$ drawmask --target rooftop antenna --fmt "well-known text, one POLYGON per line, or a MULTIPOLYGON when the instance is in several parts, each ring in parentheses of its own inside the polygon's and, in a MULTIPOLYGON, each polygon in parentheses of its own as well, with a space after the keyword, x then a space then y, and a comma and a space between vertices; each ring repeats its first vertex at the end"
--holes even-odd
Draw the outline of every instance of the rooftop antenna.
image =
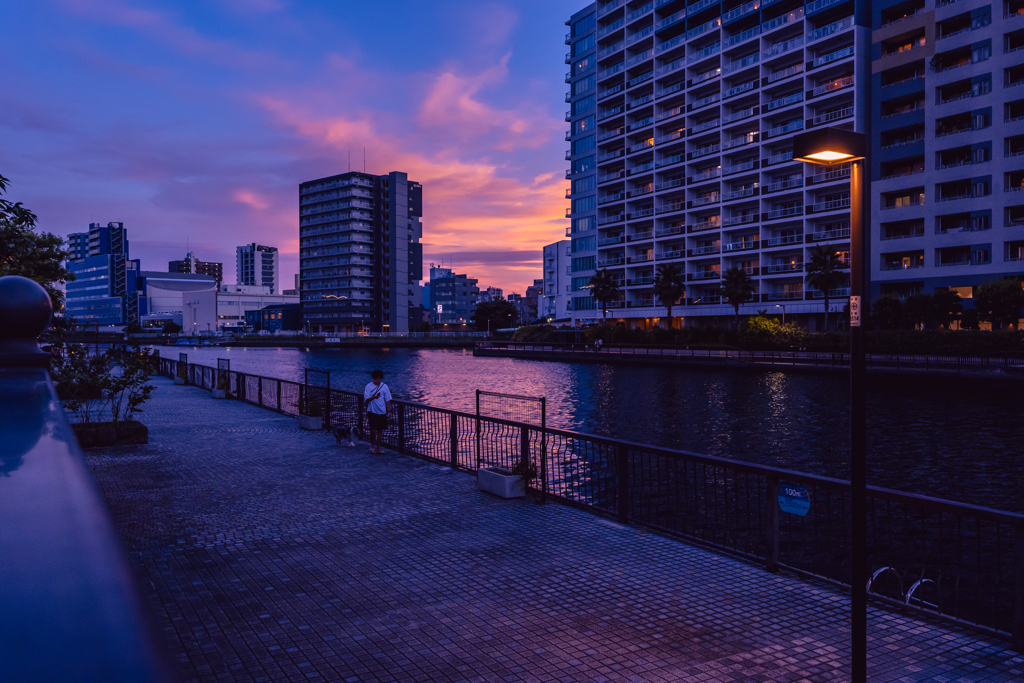
POLYGON ((348 150, 348 172, 351 172, 351 150, 348 150))
POLYGON ((366 150, 365 145, 363 151, 364 160, 363 158, 364 164, 364 171, 362 172, 366 173, 366 150))

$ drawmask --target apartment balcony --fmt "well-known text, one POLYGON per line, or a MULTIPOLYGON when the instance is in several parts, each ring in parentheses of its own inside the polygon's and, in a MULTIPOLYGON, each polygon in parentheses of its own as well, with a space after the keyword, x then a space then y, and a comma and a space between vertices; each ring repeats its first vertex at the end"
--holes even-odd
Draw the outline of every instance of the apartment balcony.
POLYGON ((750 223, 754 223, 758 221, 758 213, 751 213, 749 214, 728 217, 722 220, 723 226, 731 227, 750 223))
POLYGON ((760 53, 755 53, 724 65, 721 69, 722 74, 729 74, 740 70, 750 66, 757 65, 760 61, 760 53))
POLYGON ((632 132, 644 128, 653 124, 654 120, 652 116, 648 116, 628 124, 627 125, 627 131, 632 132))
POLYGON ((716 103, 720 101, 722 96, 718 92, 700 99, 690 104, 688 108, 690 112, 692 112, 702 108, 716 103))
MULTIPOLYGON (((803 8, 799 8, 761 24, 761 30, 762 34, 766 34, 784 26, 794 23, 803 19, 805 13, 803 8)), ((765 4, 770 4, 766 2, 765 4)))
POLYGON ((678 225, 656 230, 656 237, 663 237, 681 234, 685 233, 685 226, 681 225, 678 225))
POLYGON ((730 123, 752 117, 759 113, 759 107, 749 107, 721 117, 722 124, 730 123))
POLYGON ((624 171, 618 170, 620 171, 614 171, 598 177, 598 183, 604 183, 609 182, 620 179, 625 177, 624 171))
POLYGON ((804 266, 802 261, 796 261, 798 262, 772 264, 762 268, 762 272, 765 274, 782 274, 802 272, 804 266))
POLYGON ((851 234, 850 227, 838 229, 816 232, 808 235, 807 241, 811 242, 850 238, 851 234))
POLYGON ((653 207, 650 207, 626 213, 626 220, 632 220, 653 216, 655 212, 653 207))
MULTIPOLYGON (((599 196, 597 201, 599 205, 623 200, 626 194, 620 191, 614 194, 599 196)), ((567 192, 567 199, 569 196, 571 192, 567 192)))
POLYGON ((850 75, 845 77, 839 78, 813 88, 811 92, 811 97, 818 97, 846 89, 852 87, 854 83, 854 76, 850 75))
POLYGON ((773 247, 786 245, 799 244, 803 242, 803 234, 795 234, 765 239, 762 241, 762 245, 766 247, 773 247))
POLYGON ((672 156, 664 157, 656 162, 656 167, 660 168, 670 166, 675 164, 680 163, 684 160, 685 155, 681 153, 672 156))
POLYGON ((721 253, 721 246, 716 244, 716 245, 703 246, 688 250, 688 256, 692 257, 712 255, 721 253))
POLYGON ((721 150, 721 144, 713 144, 694 150, 688 154, 691 160, 719 153, 721 150))
POLYGON ((627 264, 640 263, 648 262, 653 261, 654 258, 652 254, 640 254, 625 258, 627 264))
POLYGON ((775 44, 768 50, 762 53, 763 59, 770 59, 790 52, 803 46, 804 42, 803 35, 789 40, 775 44))
POLYGON ((760 241, 756 239, 748 240, 726 244, 722 248, 722 252, 737 252, 757 249, 760 245, 760 241))
POLYGON ((598 268, 602 268, 613 267, 623 265, 627 262, 624 258, 620 257, 621 258, 615 258, 609 259, 605 261, 600 261, 596 264, 598 268))
POLYGON ((725 47, 728 48, 751 39, 760 35, 761 31, 761 26, 755 26, 738 34, 732 35, 725 40, 725 47))
MULTIPOLYGON (((692 305, 698 305, 703 304, 707 305, 720 304, 722 303, 722 298, 720 294, 713 294, 711 295, 706 295, 699 297, 687 299, 687 304, 692 305)), ((691 277, 690 279, 695 279, 691 277)))
POLYGON ((834 22, 825 26, 819 28, 811 32, 806 35, 806 42, 809 43, 837 34, 854 26, 854 18, 851 16, 834 22))
POLYGON ((655 167, 653 161, 647 163, 635 166, 627 170, 627 175, 631 176, 643 173, 651 170, 655 167))
POLYGON ((628 197, 633 198, 642 196, 653 193, 654 189, 653 185, 650 184, 639 187, 630 190, 626 193, 628 197))
POLYGON ((631 242, 648 241, 652 239, 654 234, 652 230, 642 232, 638 232, 628 236, 626 241, 631 242))
POLYGON ((722 170, 723 175, 728 175, 756 169, 760 166, 757 160, 750 161, 723 167, 722 170))
POLYGON ((656 185, 656 189, 659 191, 664 191, 682 187, 686 184, 684 178, 680 177, 669 180, 664 183, 656 185))
POLYGON ((696 52, 688 56, 686 62, 688 67, 702 60, 718 54, 721 50, 721 43, 715 43, 696 52))
POLYGON ((653 307, 655 304, 653 297, 649 298, 645 298, 639 299, 632 301, 627 301, 627 307, 634 308, 646 308, 653 307))
POLYGON ((741 6, 724 13, 719 21, 719 25, 730 22, 757 11, 761 5, 760 0, 753 0, 741 6))
POLYGON ((823 66, 827 64, 837 62, 853 56, 855 52, 854 46, 850 46, 832 52, 814 59, 812 63, 815 68, 823 66))
POLYGON ((852 117, 854 113, 854 108, 851 106, 818 115, 812 118, 811 122, 813 126, 817 126, 852 117))
POLYGON ((664 203, 658 207, 657 212, 660 215, 681 211, 685 210, 687 208, 685 200, 676 200, 678 201, 664 203))
POLYGON ((597 99, 599 102, 612 96, 623 91, 625 89, 621 83, 607 88, 599 92, 597 96, 597 99))
POLYGON ((804 122, 801 118, 800 120, 795 120, 781 126, 775 127, 763 132, 761 135, 762 139, 774 138, 783 135, 794 133, 794 132, 803 130, 804 126, 804 122))
POLYGON ((774 291, 774 292, 761 293, 761 301, 780 301, 803 300, 804 296, 803 291, 774 291))
POLYGON ((613 224, 611 223, 622 222, 625 218, 625 213, 621 213, 616 215, 598 217, 597 223, 600 225, 613 224))
POLYGON ((626 286, 639 286, 650 285, 654 282, 654 278, 650 276, 645 277, 640 277, 626 280, 626 286))
POLYGON ((774 220, 796 216, 803 216, 803 205, 799 206, 770 210, 762 214, 762 221, 774 220))
MULTIPOLYGON (((851 296, 851 288, 847 287, 842 288, 830 289, 828 292, 829 298, 841 298, 851 296)), ((808 293, 812 299, 824 299, 824 293, 820 290, 812 290, 808 293)))
POLYGON ((721 192, 715 192, 693 199, 690 203, 691 208, 697 208, 695 207, 705 206, 717 203, 721 201, 721 192))
POLYGON ((842 180, 850 176, 850 166, 847 164, 837 168, 831 168, 827 171, 806 177, 807 186, 842 180))
POLYGON ((720 229, 722 225, 721 217, 717 216, 716 217, 695 223, 689 227, 689 232, 696 232, 713 229, 720 229))
POLYGON ((803 178, 794 178, 766 185, 761 188, 763 194, 777 192, 802 187, 804 182, 803 178))
POLYGON ((689 274, 688 273, 687 280, 690 281, 703 281, 717 279, 721 278, 720 271, 716 270, 704 270, 689 274))
POLYGON ((850 197, 815 203, 807 206, 807 213, 815 213, 833 211, 845 209, 849 209, 850 205, 850 197))
POLYGON ((769 157, 765 158, 762 165, 766 166, 793 160, 793 153, 791 149, 789 151, 780 153, 769 157))
POLYGON ((756 187, 749 187, 722 193, 722 201, 728 201, 750 197, 757 196, 760 188, 756 187))
POLYGON ((597 135, 597 141, 599 142, 619 136, 625 133, 625 126, 618 126, 617 128, 609 130, 602 132, 597 135))
POLYGON ((599 247, 600 247, 618 244, 622 244, 625 240, 624 236, 620 235, 619 236, 599 239, 597 243, 599 247))

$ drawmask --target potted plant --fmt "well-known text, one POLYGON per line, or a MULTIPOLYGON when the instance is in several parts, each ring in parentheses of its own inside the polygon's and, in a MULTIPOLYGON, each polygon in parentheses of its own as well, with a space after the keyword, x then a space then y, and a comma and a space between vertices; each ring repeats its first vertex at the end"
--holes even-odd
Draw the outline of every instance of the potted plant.
POLYGON ((304 406, 300 406, 300 413, 298 417, 300 428, 307 430, 320 430, 322 427, 322 420, 321 407, 318 401, 311 399, 306 401, 304 406))
POLYGON ((498 467, 482 467, 478 469, 478 485, 480 489, 506 499, 525 497, 527 488, 537 475, 537 471, 528 458, 523 458, 517 462, 513 468, 509 469, 498 467))
POLYGON ((218 399, 222 399, 226 398, 228 386, 228 378, 226 373, 221 373, 217 386, 212 391, 213 398, 218 399))

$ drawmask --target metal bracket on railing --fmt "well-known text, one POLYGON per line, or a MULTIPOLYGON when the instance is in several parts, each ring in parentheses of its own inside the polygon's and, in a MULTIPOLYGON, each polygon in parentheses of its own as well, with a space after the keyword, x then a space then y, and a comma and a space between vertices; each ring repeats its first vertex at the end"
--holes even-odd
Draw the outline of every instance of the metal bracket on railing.
MULTIPOLYGON (((924 584, 929 583, 937 588, 938 584, 931 579, 921 578, 910 587, 905 596, 904 602, 909 606, 913 597, 915 591, 924 584)), ((937 610, 938 606, 937 604, 927 603, 922 599, 919 598, 920 606, 927 606, 937 610)))
POLYGON ((867 583, 866 588, 866 592, 870 594, 874 583, 880 576, 887 572, 890 572, 895 575, 899 584, 899 596, 902 601, 904 598, 904 594, 902 577, 898 571, 891 567, 882 567, 873 573, 867 583))

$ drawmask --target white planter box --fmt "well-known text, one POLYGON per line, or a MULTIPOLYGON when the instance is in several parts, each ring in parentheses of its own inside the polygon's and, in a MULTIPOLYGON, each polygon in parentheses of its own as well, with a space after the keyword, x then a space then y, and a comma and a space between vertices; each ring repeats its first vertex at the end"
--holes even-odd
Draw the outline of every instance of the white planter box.
POLYGON ((184 385, 185 383, 185 378, 183 377, 176 377, 178 376, 174 377, 174 384, 177 385, 184 385))
POLYGON ((212 391, 213 398, 218 399, 222 399, 226 398, 226 390, 223 390, 214 388, 212 391))
POLYGON ((320 430, 322 427, 322 416, 311 416, 299 415, 298 417, 300 428, 306 430, 320 430))
POLYGON ((496 467, 478 468, 478 485, 481 490, 498 496, 505 499, 525 497, 525 488, 519 475, 514 475, 506 469, 496 467))

